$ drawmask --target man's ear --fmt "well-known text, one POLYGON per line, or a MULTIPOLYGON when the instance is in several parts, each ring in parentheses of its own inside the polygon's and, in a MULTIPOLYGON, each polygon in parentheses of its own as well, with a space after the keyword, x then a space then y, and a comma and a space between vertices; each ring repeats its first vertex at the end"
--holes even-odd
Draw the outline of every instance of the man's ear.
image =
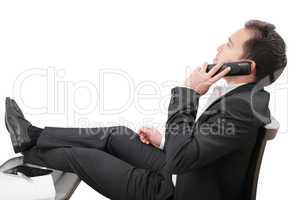
POLYGON ((252 60, 248 60, 251 62, 251 71, 253 75, 256 75, 256 62, 252 60))

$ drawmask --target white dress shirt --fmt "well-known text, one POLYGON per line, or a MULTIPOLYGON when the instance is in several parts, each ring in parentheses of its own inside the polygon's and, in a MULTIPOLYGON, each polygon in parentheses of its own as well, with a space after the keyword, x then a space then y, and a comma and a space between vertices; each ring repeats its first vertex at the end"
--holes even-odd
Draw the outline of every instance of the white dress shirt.
MULTIPOLYGON (((212 93, 209 97, 208 99, 205 107, 204 110, 207 108, 216 100, 230 91, 246 83, 241 83, 239 84, 227 84, 220 86, 215 86, 212 93)), ((159 148, 163 150, 165 143, 165 132, 164 134, 165 129, 161 131, 163 132, 162 137, 163 135, 159 148)), ((172 174, 172 180, 175 187, 176 185, 176 183, 177 175, 172 174)))

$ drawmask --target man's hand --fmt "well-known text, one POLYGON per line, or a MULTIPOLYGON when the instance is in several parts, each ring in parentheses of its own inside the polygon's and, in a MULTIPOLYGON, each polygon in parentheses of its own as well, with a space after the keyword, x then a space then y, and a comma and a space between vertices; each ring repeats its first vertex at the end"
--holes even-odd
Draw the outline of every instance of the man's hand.
POLYGON ((192 71, 192 72, 186 80, 185 80, 184 84, 188 87, 194 90, 201 95, 205 94, 208 90, 210 86, 223 77, 230 71, 230 67, 225 68, 224 70, 216 74, 221 67, 222 67, 223 63, 219 63, 214 66, 209 72, 206 72, 208 64, 204 63, 202 67, 198 67, 192 71))
POLYGON ((160 144, 162 140, 162 136, 160 132, 156 129, 152 128, 141 127, 138 132, 139 138, 141 141, 142 142, 146 144, 151 144, 156 147, 159 148, 160 144))

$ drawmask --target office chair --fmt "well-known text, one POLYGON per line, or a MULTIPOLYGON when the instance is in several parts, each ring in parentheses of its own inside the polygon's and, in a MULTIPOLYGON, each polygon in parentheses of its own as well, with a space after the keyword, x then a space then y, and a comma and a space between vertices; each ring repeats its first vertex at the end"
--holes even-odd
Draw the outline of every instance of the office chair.
MULTIPOLYGON (((64 172, 57 170, 50 169, 53 170, 52 175, 53 180, 56 193, 55 200, 69 200, 72 195, 79 184, 80 180, 76 174, 64 172)), ((0 172, 2 172, 6 170, 14 167, 23 164, 23 156, 19 156, 21 157, 15 157, 10 159, 0 166, 0 172)), ((45 168, 40 166, 26 163, 25 165, 42 168, 45 168)))
POLYGON ((254 151, 251 158, 246 181, 246 191, 244 195, 245 195, 243 199, 246 200, 256 200, 257 186, 258 181, 259 177, 260 169, 267 141, 271 140, 275 138, 280 126, 279 122, 273 117, 271 117, 271 122, 260 129, 254 151))

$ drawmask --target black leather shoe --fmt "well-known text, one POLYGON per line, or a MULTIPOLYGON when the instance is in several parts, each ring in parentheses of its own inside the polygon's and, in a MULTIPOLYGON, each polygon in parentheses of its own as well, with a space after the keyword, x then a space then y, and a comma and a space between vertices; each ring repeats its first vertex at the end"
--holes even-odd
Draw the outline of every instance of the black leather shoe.
POLYGON ((25 118, 25 117, 22 111, 15 101, 14 99, 10 99, 13 107, 14 107, 15 111, 21 116, 19 117, 25 118))
POLYGON ((14 149, 14 152, 17 153, 25 151, 32 147, 33 142, 31 138, 29 136, 28 129, 32 124, 24 118, 24 116, 20 108, 19 108, 14 100, 7 97, 5 102, 6 104, 5 117, 5 121, 6 127, 8 131, 10 134, 11 141, 14 149))

